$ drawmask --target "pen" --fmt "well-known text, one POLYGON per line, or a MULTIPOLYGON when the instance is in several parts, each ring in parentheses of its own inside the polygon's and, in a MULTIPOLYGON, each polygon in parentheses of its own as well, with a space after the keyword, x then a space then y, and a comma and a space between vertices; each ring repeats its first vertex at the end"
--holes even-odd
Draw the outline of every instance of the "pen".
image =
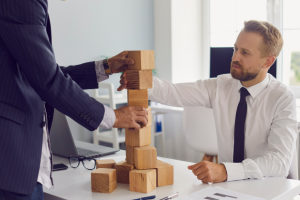
POLYGON ((153 199, 157 197, 154 195, 152 196, 144 197, 136 199, 132 199, 135 200, 142 200, 153 199))
POLYGON ((167 200, 172 199, 178 196, 180 194, 177 192, 174 194, 161 199, 159 200, 167 200))

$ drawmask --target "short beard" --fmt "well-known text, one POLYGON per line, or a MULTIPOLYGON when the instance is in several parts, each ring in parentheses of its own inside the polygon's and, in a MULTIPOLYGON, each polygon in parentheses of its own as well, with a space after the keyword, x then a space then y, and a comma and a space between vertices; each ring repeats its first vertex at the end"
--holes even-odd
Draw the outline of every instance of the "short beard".
POLYGON ((242 66, 236 62, 232 61, 234 62, 231 62, 231 67, 230 71, 231 75, 233 78, 244 82, 252 80, 256 78, 260 71, 260 70, 253 72, 245 72, 243 66, 242 66), (241 73, 237 73, 235 69, 234 70, 233 65, 236 65, 240 67, 241 71, 241 73))

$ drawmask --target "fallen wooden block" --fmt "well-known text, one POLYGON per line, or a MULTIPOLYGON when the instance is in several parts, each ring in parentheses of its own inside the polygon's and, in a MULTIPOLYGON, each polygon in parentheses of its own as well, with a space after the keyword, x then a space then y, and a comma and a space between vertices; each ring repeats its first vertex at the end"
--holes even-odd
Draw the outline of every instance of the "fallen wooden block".
POLYGON ((151 69, 155 69, 154 51, 155 50, 142 50, 138 51, 128 51, 128 58, 132 58, 135 62, 135 64, 129 64, 128 67, 129 70, 142 70, 151 69))
POLYGON ((156 166, 157 173, 156 171, 157 175, 156 179, 157 181, 157 187, 165 186, 168 185, 172 185, 174 182, 174 167, 171 165, 162 161, 158 160, 157 161, 157 168, 156 166))
POLYGON ((127 146, 133 146, 137 147, 146 146, 151 144, 151 126, 147 126, 143 128, 142 128, 137 131, 132 131, 126 128, 125 131, 125 142, 127 146))
POLYGON ((135 148, 134 146, 130 146, 126 145, 126 162, 128 162, 130 164, 134 165, 134 148, 135 148))
POLYGON ((112 169, 101 168, 94 170, 91 174, 91 186, 92 192, 106 193, 110 193, 116 189, 117 184, 117 180, 116 169, 112 169))
POLYGON ((128 82, 127 87, 127 89, 147 89, 152 88, 153 80, 152 70, 126 70, 126 78, 128 82))
POLYGON ((157 166, 157 151, 155 147, 151 146, 144 146, 142 147, 135 147, 134 150, 134 164, 137 169, 147 169, 156 168, 157 166))
POLYGON ((128 100, 128 106, 141 106, 145 108, 148 108, 148 91, 147 89, 143 89, 133 90, 129 89, 127 90, 128 100))
POLYGON ((142 193, 146 193, 150 192, 156 188, 156 170, 154 169, 150 169, 148 170, 134 170, 130 171, 129 176, 129 185, 130 191, 140 192, 142 193))
POLYGON ((104 160, 96 160, 96 169, 101 168, 111 168, 113 169, 115 164, 116 164, 115 160, 111 159, 108 159, 104 160))
POLYGON ((129 172, 134 169, 134 165, 129 164, 128 162, 122 161, 120 162, 119 162, 115 164, 115 168, 117 172, 116 171, 117 175, 117 182, 120 183, 124 183, 129 184, 129 172))

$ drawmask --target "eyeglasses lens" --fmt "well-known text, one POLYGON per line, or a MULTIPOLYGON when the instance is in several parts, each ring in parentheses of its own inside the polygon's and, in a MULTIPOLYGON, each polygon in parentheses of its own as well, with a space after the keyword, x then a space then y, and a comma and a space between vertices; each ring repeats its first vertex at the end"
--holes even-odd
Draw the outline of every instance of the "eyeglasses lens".
POLYGON ((94 169, 95 167, 95 160, 91 159, 84 159, 83 162, 84 167, 88 169, 94 169))

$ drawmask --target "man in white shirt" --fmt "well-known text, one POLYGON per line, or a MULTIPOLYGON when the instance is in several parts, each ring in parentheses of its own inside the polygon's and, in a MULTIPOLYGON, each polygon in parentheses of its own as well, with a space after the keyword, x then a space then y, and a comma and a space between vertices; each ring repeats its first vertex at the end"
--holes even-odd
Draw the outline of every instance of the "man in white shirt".
MULTIPOLYGON (((234 45, 230 74, 221 75, 215 78, 188 83, 173 84, 161 79, 153 77, 153 88, 149 90, 149 99, 154 101, 173 106, 204 106, 213 109, 217 129, 219 165, 205 160, 187 167, 204 183, 238 180, 250 178, 262 179, 263 177, 276 176, 284 177, 291 176, 291 166, 296 160, 295 154, 297 133, 296 104, 294 97, 288 88, 267 72, 278 56, 283 46, 283 39, 278 29, 268 22, 251 20, 245 23, 234 45)), ((126 88, 128 83, 125 72, 121 77, 119 90, 126 88)), ((298 177, 294 169, 294 178, 298 177)))

